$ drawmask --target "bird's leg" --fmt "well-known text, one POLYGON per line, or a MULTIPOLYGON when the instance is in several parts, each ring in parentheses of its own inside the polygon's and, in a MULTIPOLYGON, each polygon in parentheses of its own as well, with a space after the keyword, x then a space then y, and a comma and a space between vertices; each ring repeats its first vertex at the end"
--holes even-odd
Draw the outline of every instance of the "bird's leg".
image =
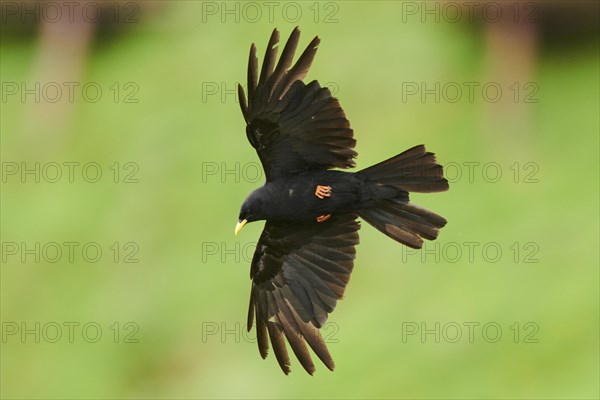
POLYGON ((325 221, 329 219, 331 216, 331 214, 327 214, 329 215, 322 215, 316 218, 316 221, 320 223, 325 221))
POLYGON ((332 187, 328 186, 317 185, 315 193, 315 196, 319 198, 320 199, 324 199, 324 197, 330 197, 331 195, 331 188, 332 187))

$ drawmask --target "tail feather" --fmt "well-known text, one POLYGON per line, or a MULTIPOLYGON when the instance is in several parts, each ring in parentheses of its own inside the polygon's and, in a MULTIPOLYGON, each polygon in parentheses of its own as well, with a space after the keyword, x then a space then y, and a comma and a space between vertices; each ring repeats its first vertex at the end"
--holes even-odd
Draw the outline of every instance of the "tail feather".
POLYGON ((424 145, 418 145, 391 158, 360 171, 360 174, 368 176, 371 181, 381 185, 392 186, 408 192, 416 192, 425 193, 445 191, 449 188, 448 182, 443 176, 443 167, 437 163, 434 153, 427 152, 424 145))
POLYGON ((360 211, 359 214, 363 219, 383 233, 395 240, 408 246, 414 248, 421 248, 423 244, 423 239, 434 240, 437 238, 440 228, 446 225, 447 221, 442 217, 430 211, 415 205, 391 199, 392 200, 382 200, 378 202, 372 207, 360 211))
POLYGON ((449 188, 447 180, 443 176, 443 167, 437 163, 434 154, 426 151, 424 145, 419 145, 389 159, 361 171, 357 174, 364 176, 373 188, 376 198, 369 201, 367 206, 360 209, 359 214, 363 219, 383 233, 397 241, 413 248, 421 248, 423 244, 423 239, 433 240, 437 238, 439 231, 448 222, 444 218, 432 212, 413 204, 409 203, 408 192, 437 192, 444 191, 449 188))

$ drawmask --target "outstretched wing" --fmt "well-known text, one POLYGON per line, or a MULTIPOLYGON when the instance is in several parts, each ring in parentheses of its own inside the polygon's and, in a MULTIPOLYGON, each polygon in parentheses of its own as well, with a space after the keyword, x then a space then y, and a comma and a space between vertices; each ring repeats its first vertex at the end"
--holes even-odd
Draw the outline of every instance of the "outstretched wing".
POLYGON ((352 272, 355 255, 355 246, 359 241, 358 233, 359 225, 354 214, 334 216, 325 222, 287 223, 267 222, 259 241, 253 258, 251 270, 252 285, 247 327, 250 331, 256 316, 257 339, 259 351, 263 359, 267 356, 270 341, 279 364, 286 375, 290 372, 290 362, 284 339, 286 338, 296 356, 306 371, 312 375, 315 368, 306 346, 306 342, 329 369, 334 370, 334 362, 319 331, 343 294, 352 272))
POLYGON ((283 50, 279 62, 275 65, 279 35, 278 31, 274 30, 269 41, 259 78, 255 44, 251 45, 248 72, 247 100, 242 86, 238 84, 238 92, 241 109, 247 124, 246 131, 248 139, 257 152, 262 163, 268 180, 272 180, 276 177, 312 169, 349 168, 355 165, 353 159, 357 154, 353 149, 356 143, 349 123, 337 99, 333 98, 329 90, 321 87, 317 81, 313 81, 306 85, 302 82, 311 65, 320 41, 318 37, 314 38, 295 64, 291 65, 301 32, 295 27, 283 50))

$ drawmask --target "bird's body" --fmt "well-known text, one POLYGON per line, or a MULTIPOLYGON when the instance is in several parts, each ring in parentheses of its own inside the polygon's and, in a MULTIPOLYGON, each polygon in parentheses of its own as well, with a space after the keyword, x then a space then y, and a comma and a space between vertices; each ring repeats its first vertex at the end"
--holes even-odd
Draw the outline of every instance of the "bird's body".
POLYGON ((414 248, 421 248, 424 239, 433 240, 446 222, 443 217, 410 203, 409 192, 439 192, 449 189, 441 167, 437 164, 434 154, 426 151, 423 145, 416 146, 368 168, 353 173, 337 170, 353 167, 356 155, 353 131, 337 99, 316 81, 305 84, 303 80, 312 62, 320 41, 315 37, 293 66, 292 61, 299 39, 299 30, 295 28, 276 63, 279 35, 276 29, 271 36, 259 75, 255 45, 251 46, 248 70, 248 95, 238 86, 240 105, 246 124, 246 136, 256 150, 266 173, 266 183, 248 196, 241 206, 236 233, 248 222, 266 220, 264 229, 257 244, 251 265, 252 286, 248 316, 248 330, 256 323, 258 348, 263 359, 267 356, 270 341, 279 365, 286 374, 290 372, 290 361, 285 343, 286 339, 304 369, 312 375, 315 368, 307 348, 307 344, 328 368, 333 370, 334 364, 319 330, 344 294, 354 265, 355 247, 358 243, 359 217, 395 241, 414 248))
POLYGON ((336 170, 305 171, 267 183, 254 192, 254 196, 259 196, 268 202, 263 219, 275 221, 313 221, 320 215, 349 213, 358 211, 361 205, 368 201, 370 192, 366 180, 355 174, 336 170), (322 200, 315 195, 315 188, 319 185, 330 187, 332 195, 322 200))

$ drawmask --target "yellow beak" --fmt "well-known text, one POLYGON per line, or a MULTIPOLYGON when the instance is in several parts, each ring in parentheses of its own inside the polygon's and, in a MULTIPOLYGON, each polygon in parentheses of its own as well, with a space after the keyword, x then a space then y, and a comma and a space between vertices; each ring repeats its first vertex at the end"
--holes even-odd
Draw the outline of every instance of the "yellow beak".
POLYGON ((239 232, 245 225, 248 221, 245 219, 243 220, 238 222, 235 228, 235 234, 236 236, 239 232))

